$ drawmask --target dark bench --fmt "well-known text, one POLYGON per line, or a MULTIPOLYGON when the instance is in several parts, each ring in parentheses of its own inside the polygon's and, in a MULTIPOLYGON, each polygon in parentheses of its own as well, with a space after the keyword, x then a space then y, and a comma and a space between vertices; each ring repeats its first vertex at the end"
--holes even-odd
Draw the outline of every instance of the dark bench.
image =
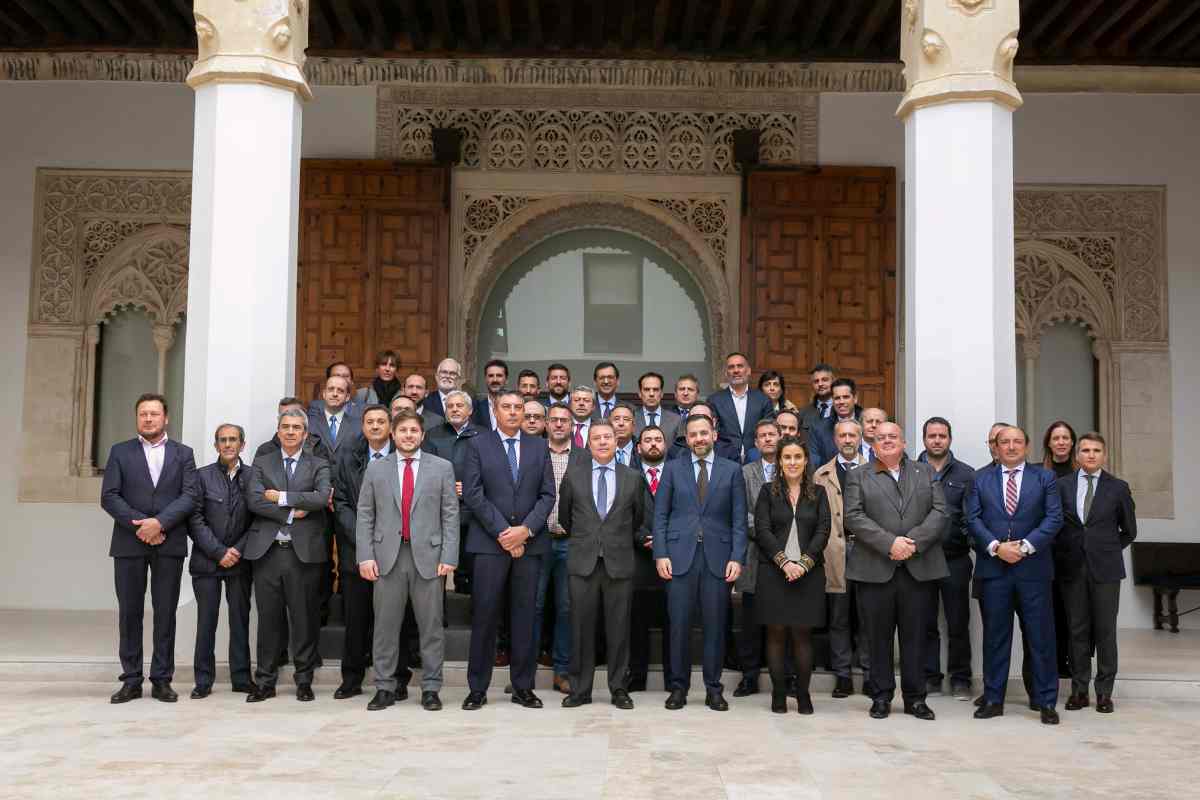
POLYGON ((1179 617, 1200 609, 1199 607, 1179 612, 1177 598, 1180 590, 1200 590, 1200 543, 1174 543, 1134 542, 1131 546, 1134 585, 1150 586, 1154 594, 1154 629, 1161 630, 1165 621, 1169 626, 1171 631, 1177 633, 1179 617), (1164 597, 1167 610, 1163 613, 1164 597))

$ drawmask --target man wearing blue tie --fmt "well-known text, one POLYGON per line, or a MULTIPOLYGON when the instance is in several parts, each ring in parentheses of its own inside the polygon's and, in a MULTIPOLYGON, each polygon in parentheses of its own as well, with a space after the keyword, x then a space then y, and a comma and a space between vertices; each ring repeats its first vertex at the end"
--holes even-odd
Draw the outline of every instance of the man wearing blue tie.
POLYGON ((703 632, 703 672, 708 708, 719 711, 728 710, 721 681, 725 642, 725 624, 730 597, 730 585, 738 579, 745 561, 747 542, 746 488, 739 464, 714 455, 715 426, 710 416, 692 412, 684 425, 690 456, 668 460, 656 494, 653 530, 653 550, 659 576, 667 582, 668 606, 671 633, 669 647, 672 670, 666 709, 679 710, 685 705, 691 677, 690 634, 692 609, 700 607, 703 632))
POLYGON ((1043 724, 1059 724, 1056 707, 1058 688, 1051 586, 1054 573, 1053 543, 1063 523, 1062 505, 1053 472, 1026 462, 1028 436, 1018 427, 1005 427, 996 434, 998 462, 979 471, 966 497, 965 512, 976 557, 976 575, 980 582, 981 606, 983 612, 984 700, 974 717, 984 719, 1002 715, 1010 664, 1014 609, 1023 615, 1032 664, 1033 691, 1031 702, 1039 708, 1043 724))

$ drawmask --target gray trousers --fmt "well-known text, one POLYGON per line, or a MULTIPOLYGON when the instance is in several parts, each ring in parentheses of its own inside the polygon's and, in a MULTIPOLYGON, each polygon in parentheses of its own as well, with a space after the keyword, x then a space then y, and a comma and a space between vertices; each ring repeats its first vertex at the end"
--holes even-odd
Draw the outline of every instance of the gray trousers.
POLYGON ((589 698, 592 692, 596 661, 596 629, 598 619, 603 611, 605 625, 607 664, 609 690, 626 689, 628 680, 630 627, 632 607, 633 586, 631 578, 616 579, 609 577, 602 560, 598 560, 594 571, 586 577, 570 575, 568 581, 570 596, 571 640, 572 653, 569 672, 572 693, 589 698))
POLYGON ((858 593, 852 584, 848 584, 846 593, 827 593, 828 629, 831 671, 839 678, 850 678, 851 672, 853 650, 857 650, 864 673, 868 672, 870 663, 869 650, 866 634, 866 625, 862 623, 863 617, 860 609, 857 635, 852 637, 852 603, 861 608, 858 599, 858 593))
POLYGON ((373 659, 376 689, 394 692, 397 687, 396 675, 400 656, 400 632, 407 604, 411 600, 419 634, 422 666, 421 691, 440 691, 443 681, 444 644, 443 607, 444 578, 423 579, 416 569, 410 544, 401 544, 397 560, 391 571, 380 575, 374 586, 373 598, 375 619, 373 641, 373 659))

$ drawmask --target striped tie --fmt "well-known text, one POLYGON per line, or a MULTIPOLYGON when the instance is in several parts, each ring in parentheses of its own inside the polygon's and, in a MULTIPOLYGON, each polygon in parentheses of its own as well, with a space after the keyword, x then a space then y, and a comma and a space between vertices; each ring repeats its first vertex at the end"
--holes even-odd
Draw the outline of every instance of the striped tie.
POLYGON ((1008 477, 1005 492, 1005 509, 1009 516, 1013 516, 1016 511, 1018 503, 1018 491, 1016 481, 1017 469, 1007 470, 1008 477))

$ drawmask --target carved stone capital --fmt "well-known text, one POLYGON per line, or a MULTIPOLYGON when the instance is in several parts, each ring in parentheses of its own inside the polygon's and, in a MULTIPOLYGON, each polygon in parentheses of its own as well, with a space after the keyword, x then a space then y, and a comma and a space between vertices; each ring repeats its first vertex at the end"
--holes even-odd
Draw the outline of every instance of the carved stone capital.
POLYGON ((313 96, 303 71, 308 40, 308 0, 195 0, 194 11, 198 41, 198 57, 186 81, 193 89, 210 82, 238 82, 263 83, 291 89, 307 100, 313 96))
POLYGON ((172 347, 175 341, 176 335, 175 327, 173 325, 155 324, 152 327, 152 337, 157 352, 162 353, 168 352, 172 347))
POLYGON ((901 20, 901 55, 906 92, 897 112, 901 119, 922 106, 968 100, 990 100, 1015 109, 1023 102, 1013 79, 1013 60, 1018 50, 1019 0, 905 0, 901 20))
POLYGON ((1033 337, 1025 337, 1022 341, 1022 356, 1027 361, 1035 361, 1040 358, 1041 346, 1040 339, 1033 337))

